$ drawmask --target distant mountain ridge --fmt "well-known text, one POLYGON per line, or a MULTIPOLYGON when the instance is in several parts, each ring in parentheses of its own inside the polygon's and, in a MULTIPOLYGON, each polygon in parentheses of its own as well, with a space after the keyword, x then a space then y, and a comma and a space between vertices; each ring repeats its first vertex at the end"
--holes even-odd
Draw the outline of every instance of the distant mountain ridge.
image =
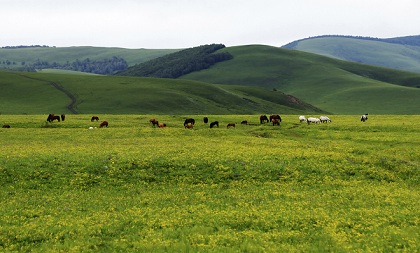
POLYGON ((281 47, 285 48, 294 49, 295 49, 299 42, 307 40, 315 39, 320 38, 347 38, 364 40, 375 41, 390 43, 403 45, 420 46, 420 35, 409 36, 390 38, 381 38, 371 37, 361 36, 341 35, 322 35, 318 36, 310 37, 306 38, 297 40, 289 43, 281 47))
POLYGON ((308 52, 343 60, 396 69, 420 73, 420 35, 381 39, 377 38, 356 36, 328 35, 323 35, 294 41, 283 46, 283 48, 308 52))

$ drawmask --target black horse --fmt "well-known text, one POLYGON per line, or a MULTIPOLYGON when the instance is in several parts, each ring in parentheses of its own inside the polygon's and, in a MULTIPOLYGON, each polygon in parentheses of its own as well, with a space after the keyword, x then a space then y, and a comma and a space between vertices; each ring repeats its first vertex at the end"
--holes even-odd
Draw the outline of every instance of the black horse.
POLYGON ((219 122, 217 121, 213 121, 215 122, 210 123, 210 128, 212 128, 216 126, 219 127, 219 122))
POLYGON ((204 117, 203 119, 204 123, 206 123, 207 125, 208 121, 208 117, 204 117))
POLYGON ((60 116, 52 114, 49 114, 48 119, 47 117, 47 122, 53 122, 54 120, 58 120, 56 121, 60 122, 60 116))
POLYGON ((194 125, 195 124, 195 120, 193 118, 189 118, 185 120, 184 123, 184 127, 185 127, 189 124, 194 125))

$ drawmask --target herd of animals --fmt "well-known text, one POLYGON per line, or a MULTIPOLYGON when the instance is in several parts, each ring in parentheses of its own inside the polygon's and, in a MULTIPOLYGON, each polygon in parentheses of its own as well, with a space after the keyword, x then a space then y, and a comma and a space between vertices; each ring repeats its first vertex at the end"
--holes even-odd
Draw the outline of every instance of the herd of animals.
MULTIPOLYGON (((306 118, 305 116, 299 116, 299 120, 301 123, 304 122, 308 124, 327 123, 333 121, 329 117, 325 116, 321 116, 318 118, 314 117, 310 117, 306 118)), ((260 124, 268 123, 271 122, 275 126, 279 126, 282 120, 280 115, 271 115, 268 117, 264 115, 259 116, 260 124)), ((47 122, 52 123, 55 119, 59 122, 65 120, 65 114, 57 115, 53 114, 49 114, 47 118, 47 122)), ((163 128, 167 126, 165 123, 159 123, 154 117, 149 120, 153 127, 163 128)), ((192 129, 195 123, 195 119, 189 118, 184 121, 184 127, 188 129, 192 129)), ((209 124, 210 128, 219 127, 219 121, 214 121, 209 124)), ((108 127, 108 121, 103 121, 99 124, 99 128, 108 127)), ((90 122, 99 121, 99 116, 92 116, 90 122)), ((367 114, 362 115, 360 121, 364 122, 368 119, 367 114)), ((228 123, 226 128, 234 128, 236 125, 236 123, 228 123)), ((203 121, 206 125, 209 121, 208 117, 204 117, 203 121)), ((1 128, 10 128, 10 125, 4 124, 1 128)), ((243 125, 247 125, 248 121, 245 120, 240 123, 243 125)), ((94 129, 91 126, 90 129, 94 129)))

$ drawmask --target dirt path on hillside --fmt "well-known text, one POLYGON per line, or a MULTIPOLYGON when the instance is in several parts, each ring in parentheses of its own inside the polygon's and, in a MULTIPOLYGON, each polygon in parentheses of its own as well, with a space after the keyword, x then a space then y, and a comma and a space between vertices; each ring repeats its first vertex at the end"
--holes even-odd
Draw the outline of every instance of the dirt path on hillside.
POLYGON ((67 97, 69 97, 71 101, 69 105, 67 105, 67 109, 73 113, 74 114, 78 114, 77 110, 75 108, 76 102, 77 104, 77 100, 76 98, 73 94, 66 90, 61 86, 56 83, 52 82, 50 84, 55 88, 60 91, 64 93, 67 97))

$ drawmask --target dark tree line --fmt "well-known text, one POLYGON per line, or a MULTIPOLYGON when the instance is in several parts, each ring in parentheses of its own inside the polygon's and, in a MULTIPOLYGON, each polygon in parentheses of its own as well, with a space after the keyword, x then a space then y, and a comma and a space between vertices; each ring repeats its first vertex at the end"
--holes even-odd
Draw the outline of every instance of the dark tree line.
POLYGON ((229 60, 233 58, 233 56, 227 52, 215 53, 216 51, 225 47, 223 44, 211 44, 187 49, 163 56, 131 67, 116 74, 119 75, 152 77, 167 78, 176 78, 195 71, 206 69, 219 62, 229 60))
POLYGON ((5 49, 13 49, 28 48, 48 48, 51 46, 43 45, 20 45, 18 46, 5 46, 0 48, 5 49))
POLYGON ((76 71, 91 73, 107 75, 112 74, 118 71, 121 71, 128 68, 127 62, 122 58, 121 58, 115 56, 109 59, 97 60, 92 60, 88 58, 81 61, 77 59, 76 61, 72 62, 67 62, 63 64, 55 62, 51 63, 46 61, 42 61, 39 59, 32 64, 33 65, 26 66, 26 71, 34 71, 37 69, 60 69, 76 71))

